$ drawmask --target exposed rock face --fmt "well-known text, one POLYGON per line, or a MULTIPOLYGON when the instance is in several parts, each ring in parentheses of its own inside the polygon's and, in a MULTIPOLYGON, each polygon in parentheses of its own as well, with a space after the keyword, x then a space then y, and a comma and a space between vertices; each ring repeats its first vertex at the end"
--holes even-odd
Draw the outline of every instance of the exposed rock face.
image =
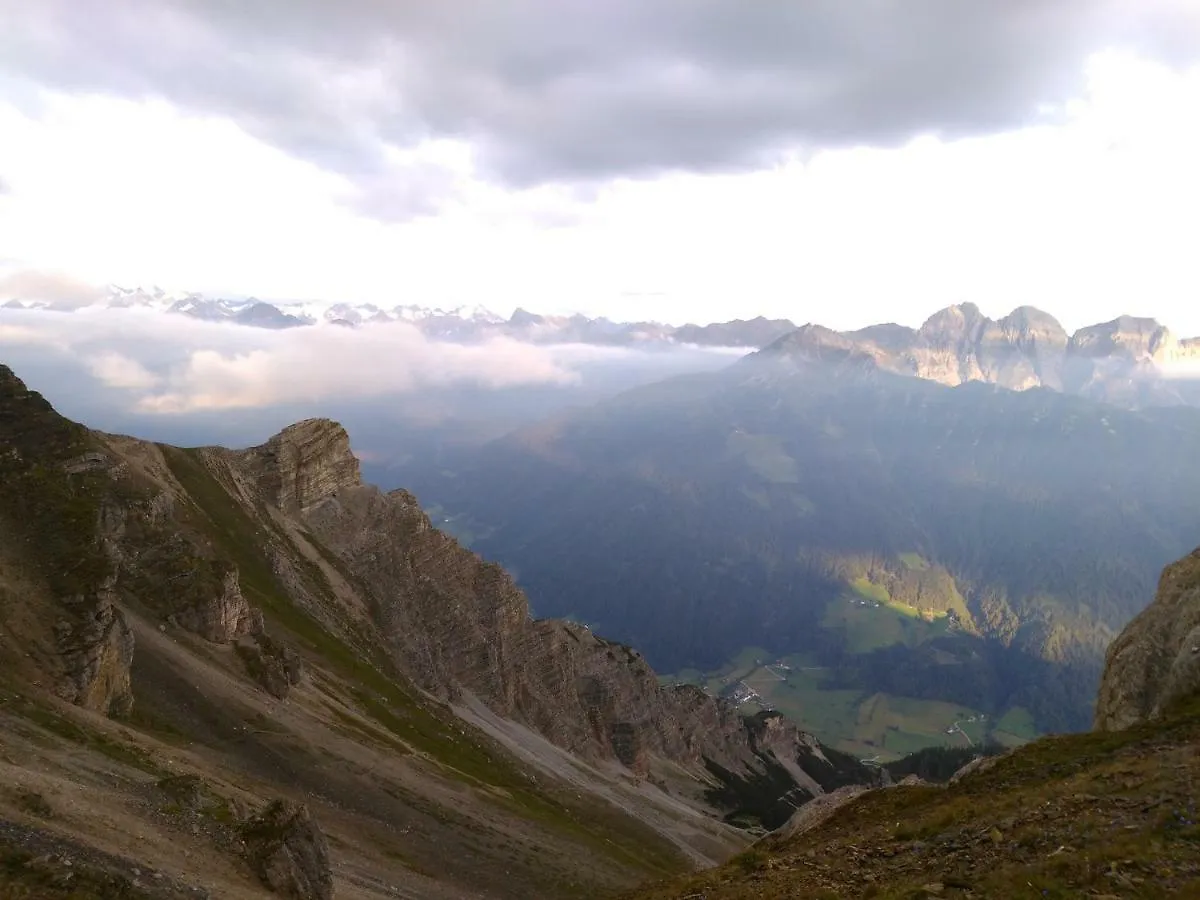
POLYGON ((242 594, 237 570, 231 568, 221 576, 219 589, 205 594, 196 602, 189 603, 173 616, 179 625, 215 643, 229 643, 243 635, 250 634, 261 629, 260 619, 242 594))
POLYGON ((242 827, 242 837, 245 842, 247 860, 265 886, 279 895, 296 900, 330 900, 334 897, 333 881, 328 848, 325 837, 306 806, 280 800, 274 802, 242 827))
POLYGON ((523 721, 559 745, 587 757, 614 757, 636 770, 644 770, 648 753, 697 765, 705 755, 729 764, 751 761, 753 752, 737 711, 693 689, 673 690, 660 687, 654 672, 635 650, 597 637, 584 627, 559 621, 531 621, 527 600, 500 567, 483 561, 434 528, 412 496, 400 490, 387 495, 369 486, 346 489, 307 509, 306 519, 312 531, 361 575, 374 596, 379 624, 398 664, 423 687, 454 700, 463 690, 473 693, 501 715, 523 721))
POLYGON ((1109 649, 1097 703, 1095 726, 1103 730, 1118 730, 1160 715, 1175 702, 1200 689, 1200 549, 1164 570, 1154 602, 1130 623, 1109 649))
POLYGON ((131 708, 133 700, 130 683, 130 672, 134 651, 134 635, 115 604, 111 579, 94 597, 79 597, 76 604, 82 608, 74 622, 65 618, 56 627, 56 637, 63 664, 63 673, 55 691, 61 697, 86 708, 107 714, 124 714, 131 708))
POLYGON ((326 419, 309 419, 288 427, 265 444, 246 453, 243 461, 248 469, 257 474, 260 487, 264 495, 285 512, 294 514, 343 488, 360 484, 358 459, 351 453, 349 437, 343 427, 326 419))
POLYGON ((1184 402, 1177 385, 1163 376, 1171 365, 1200 357, 1200 339, 1180 341, 1153 319, 1126 317, 1081 329, 1071 337, 1053 316, 1027 305, 996 321, 987 318, 974 304, 966 303, 935 312, 917 331, 894 324, 874 326, 842 334, 810 324, 766 347, 761 356, 799 355, 810 361, 839 362, 868 359, 881 370, 931 380, 951 386, 979 380, 1019 391, 1042 386, 1124 405, 1184 402))
POLYGON ((278 699, 284 699, 290 692, 291 688, 302 681, 304 672, 303 662, 299 655, 289 647, 261 632, 254 635, 252 640, 239 641, 236 648, 250 675, 269 693, 278 699))
POLYGON ((329 492, 319 496, 311 485, 303 494, 301 520, 357 576, 370 595, 374 619, 397 665, 422 687, 453 702, 469 691, 502 716, 521 721, 562 747, 586 757, 616 759, 636 772, 646 772, 654 755, 701 769, 709 759, 734 772, 763 765, 763 755, 777 759, 815 795, 824 788, 802 770, 807 766, 828 767, 815 740, 792 727, 753 735, 735 707, 690 687, 662 687, 653 671, 636 650, 600 638, 582 626, 554 620, 531 621, 527 599, 501 567, 484 561, 435 528, 412 495, 404 491, 385 492, 357 482, 355 465, 336 455, 351 453, 340 425, 309 422, 302 443, 279 436, 266 445, 234 455, 233 460, 270 498, 289 480, 288 471, 340 473, 312 481, 329 492), (303 458, 303 448, 321 455, 315 462, 303 458), (282 445, 293 447, 285 456, 274 449, 282 445))

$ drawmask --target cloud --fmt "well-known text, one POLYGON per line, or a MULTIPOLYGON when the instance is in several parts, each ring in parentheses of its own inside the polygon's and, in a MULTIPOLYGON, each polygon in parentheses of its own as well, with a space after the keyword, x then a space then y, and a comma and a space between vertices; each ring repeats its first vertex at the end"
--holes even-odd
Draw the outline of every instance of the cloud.
POLYGON ((401 323, 360 331, 332 327, 292 330, 266 342, 264 348, 233 354, 217 350, 194 351, 185 365, 173 373, 166 389, 146 395, 138 405, 145 411, 169 413, 268 406, 301 401, 316 403, 337 398, 377 397, 460 383, 472 383, 490 387, 569 383, 577 377, 542 349, 504 339, 473 346, 438 343, 427 339, 413 327, 401 323))
POLYGON ((57 308, 68 309, 85 305, 98 299, 102 293, 101 289, 66 275, 36 270, 23 270, 0 277, 0 302, 10 300, 41 301, 57 308))
POLYGON ((69 346, 50 330, 20 325, 7 322, 0 318, 0 347, 38 347, 53 348, 65 351, 69 346))
POLYGON ((1200 380, 1200 355, 1189 358, 1179 358, 1158 363, 1158 370, 1166 378, 1184 380, 1200 380))
POLYGON ((141 390, 154 388, 161 383, 160 377, 151 372, 137 361, 117 352, 105 352, 88 360, 88 368, 92 375, 106 386, 120 389, 141 390))
POLYGON ((74 313, 0 310, 0 347, 55 347, 63 356, 57 367, 79 362, 101 386, 132 392, 135 408, 146 413, 170 414, 257 408, 299 403, 317 405, 338 400, 380 398, 451 386, 494 388, 534 385, 570 385, 579 379, 576 368, 596 360, 598 348, 538 347, 504 338, 469 346, 434 341, 404 322, 357 330, 324 325, 278 332, 197 321, 140 310, 83 311, 74 313))
POLYGON ((141 98, 162 97, 189 111, 231 118, 248 133, 350 179, 360 189, 362 207, 374 216, 421 215, 450 190, 443 171, 396 164, 395 153, 447 141, 465 145, 482 175, 518 186, 653 175, 666 171, 714 172, 762 167, 799 150, 864 144, 893 146, 919 134, 968 135, 1020 127, 1082 92, 1084 60, 1096 50, 1115 45, 1181 65, 1200 58, 1200 12, 1191 0, 1062 0, 1053 4, 1007 0, 875 0, 871 2, 740 3, 733 0, 610 0, 496 0, 464 14, 456 4, 307 0, 267 0, 246 4, 183 0, 114 0, 93 6, 66 0, 0 0, 6 24, 0 35, 0 72, 47 87, 141 98))

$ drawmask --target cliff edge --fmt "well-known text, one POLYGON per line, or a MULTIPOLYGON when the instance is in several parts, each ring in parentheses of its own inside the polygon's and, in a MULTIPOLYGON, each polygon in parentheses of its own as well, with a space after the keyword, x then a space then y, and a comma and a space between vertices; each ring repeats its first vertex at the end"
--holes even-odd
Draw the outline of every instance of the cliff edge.
POLYGON ((1200 688, 1200 553, 1200 549, 1164 569, 1154 601, 1129 624, 1109 648, 1097 702, 1095 725, 1099 730, 1118 730, 1161 716, 1175 704, 1200 688))

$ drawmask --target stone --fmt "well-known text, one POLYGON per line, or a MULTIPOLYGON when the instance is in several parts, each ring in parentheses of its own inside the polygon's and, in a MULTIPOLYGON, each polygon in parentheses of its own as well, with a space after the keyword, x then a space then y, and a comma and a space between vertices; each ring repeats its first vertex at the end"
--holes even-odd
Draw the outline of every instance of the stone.
POLYGON ((321 830, 305 805, 277 799, 241 827, 241 835, 246 847, 246 859, 264 885, 275 893, 293 900, 333 900, 334 888, 328 845, 321 830))
POLYGON ((215 643, 230 643, 242 635, 251 634, 258 621, 255 612, 243 595, 237 570, 232 566, 221 576, 219 588, 196 598, 189 598, 187 606, 173 615, 180 626, 215 643))
POLYGON ((239 641, 235 648, 246 666, 248 674, 269 693, 278 699, 285 699, 293 686, 297 685, 303 680, 304 668, 302 659, 293 649, 263 633, 257 633, 248 640, 239 641))

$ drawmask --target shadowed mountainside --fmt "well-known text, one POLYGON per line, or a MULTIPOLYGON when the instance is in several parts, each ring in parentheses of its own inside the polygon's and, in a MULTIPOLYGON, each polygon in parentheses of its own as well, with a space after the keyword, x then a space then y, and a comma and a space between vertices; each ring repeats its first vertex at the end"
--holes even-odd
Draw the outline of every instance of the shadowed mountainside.
POLYGON ((639 647, 659 671, 715 670, 749 646, 775 654, 801 654, 828 673, 825 688, 958 703, 994 716, 1016 707, 1029 710, 1043 731, 1087 728, 1106 645, 1144 603, 1163 564, 1185 552, 1200 523, 1193 499, 1199 491, 1200 413, 1187 407, 1126 410, 1043 388, 1015 392, 978 381, 952 387, 887 371, 853 345, 794 337, 717 373, 671 379, 556 418, 433 466, 414 478, 412 487, 479 550, 513 571, 541 614, 573 617, 639 647))

